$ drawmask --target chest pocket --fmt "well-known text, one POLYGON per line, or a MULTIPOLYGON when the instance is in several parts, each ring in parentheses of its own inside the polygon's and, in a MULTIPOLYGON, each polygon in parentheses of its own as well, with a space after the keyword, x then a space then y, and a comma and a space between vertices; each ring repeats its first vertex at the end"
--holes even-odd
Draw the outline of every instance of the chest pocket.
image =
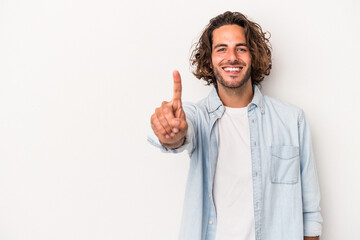
POLYGON ((289 146, 271 146, 271 183, 277 183, 294 184, 298 182, 299 176, 300 164, 299 151, 299 147, 289 146))

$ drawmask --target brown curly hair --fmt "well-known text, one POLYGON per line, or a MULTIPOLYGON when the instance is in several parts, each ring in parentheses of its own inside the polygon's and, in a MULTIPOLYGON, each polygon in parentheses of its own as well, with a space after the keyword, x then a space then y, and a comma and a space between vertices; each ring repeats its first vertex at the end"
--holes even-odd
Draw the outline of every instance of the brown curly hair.
POLYGON ((269 75, 272 64, 271 59, 271 46, 269 42, 270 36, 266 38, 266 33, 262 31, 262 29, 260 25, 247 19, 244 15, 238 12, 232 12, 228 11, 211 19, 202 34, 199 40, 195 45, 195 49, 193 50, 190 59, 191 66, 195 66, 193 73, 198 79, 202 79, 206 81, 208 86, 212 84, 216 87, 217 83, 212 68, 212 35, 214 30, 225 25, 238 25, 244 29, 247 43, 252 58, 251 71, 251 75, 252 83, 256 85, 260 85, 260 82, 264 80, 265 75, 269 75))

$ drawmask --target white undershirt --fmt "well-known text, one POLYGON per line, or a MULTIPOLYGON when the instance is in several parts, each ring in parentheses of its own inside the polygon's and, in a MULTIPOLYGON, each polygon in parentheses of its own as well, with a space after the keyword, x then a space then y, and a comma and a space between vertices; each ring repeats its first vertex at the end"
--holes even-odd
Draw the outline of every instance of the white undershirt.
POLYGON ((243 108, 230 108, 226 107, 223 117, 219 121, 218 156, 214 182, 214 198, 217 215, 216 240, 244 240, 255 239, 254 211, 253 202, 253 189, 250 144, 250 133, 248 119, 247 107, 243 108))

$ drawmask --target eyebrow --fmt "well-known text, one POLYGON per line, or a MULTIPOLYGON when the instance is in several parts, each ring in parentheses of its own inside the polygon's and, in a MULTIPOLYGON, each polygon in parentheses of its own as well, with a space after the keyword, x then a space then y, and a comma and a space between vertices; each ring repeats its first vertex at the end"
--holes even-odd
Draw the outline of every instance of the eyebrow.
MULTIPOLYGON (((225 44, 218 44, 214 46, 214 49, 221 47, 226 47, 229 45, 225 44)), ((247 47, 247 44, 245 43, 240 43, 236 44, 236 47, 240 46, 244 46, 247 47)))

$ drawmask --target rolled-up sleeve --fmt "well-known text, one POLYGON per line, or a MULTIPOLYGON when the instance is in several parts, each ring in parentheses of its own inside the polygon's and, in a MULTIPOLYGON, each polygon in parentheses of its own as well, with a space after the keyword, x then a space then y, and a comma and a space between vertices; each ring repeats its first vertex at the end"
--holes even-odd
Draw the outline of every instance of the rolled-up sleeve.
POLYGON ((299 131, 300 153, 300 161, 301 177, 302 191, 303 213, 303 218, 304 236, 320 236, 322 231, 322 224, 323 220, 320 211, 320 190, 318 181, 318 177, 312 148, 311 137, 309 126, 306 118, 303 111, 302 111, 299 118, 299 131))

